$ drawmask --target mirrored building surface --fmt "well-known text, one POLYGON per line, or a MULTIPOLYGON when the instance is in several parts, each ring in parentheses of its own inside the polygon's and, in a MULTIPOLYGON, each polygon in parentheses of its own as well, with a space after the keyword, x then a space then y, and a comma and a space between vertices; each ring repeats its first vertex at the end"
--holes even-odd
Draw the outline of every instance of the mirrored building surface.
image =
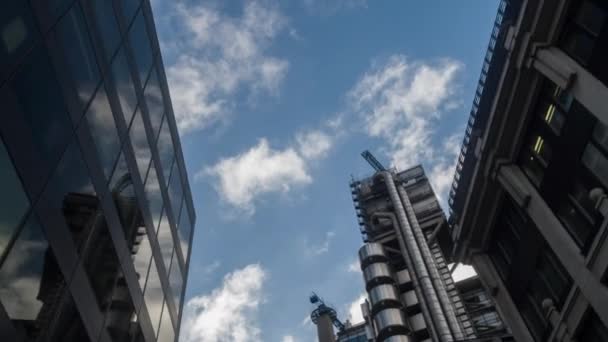
POLYGON ((4 1, 0 6, 0 266, 0 341, 173 341, 178 337, 195 217, 191 194, 149 2, 134 0, 33 0, 29 1, 4 1))

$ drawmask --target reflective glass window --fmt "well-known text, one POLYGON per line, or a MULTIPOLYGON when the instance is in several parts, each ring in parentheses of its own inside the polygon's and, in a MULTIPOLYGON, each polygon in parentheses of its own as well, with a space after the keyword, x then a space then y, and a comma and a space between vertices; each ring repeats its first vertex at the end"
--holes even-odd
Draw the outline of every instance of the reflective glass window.
POLYGON ((174 248, 174 244, 172 235, 171 228, 169 221, 167 217, 167 213, 168 212, 164 211, 161 218, 157 233, 157 239, 160 246, 161 252, 165 266, 165 269, 168 270, 170 266, 172 253, 174 248))
POLYGON ((141 0, 122 0, 122 5, 123 13, 128 24, 131 21, 141 2, 141 0))
POLYGON ((142 11, 139 11, 131 27, 129 34, 130 42, 137 66, 140 79, 142 85, 146 84, 147 77, 153 62, 153 57, 150 44, 149 36, 147 31, 145 18, 142 11))
POLYGON ((583 164, 590 170, 605 187, 608 187, 608 158, 593 144, 588 144, 583 154, 582 159, 583 164))
POLYGON ((118 47, 121 38, 113 6, 113 1, 103 0, 93 0, 93 5, 99 31, 102 37, 102 43, 106 55, 109 60, 111 58, 118 47))
POLYGON ((167 116, 165 116, 162 124, 160 133, 158 137, 157 148, 159 155, 166 184, 168 184, 169 181, 172 163, 174 159, 174 148, 170 129, 167 116))
POLYGON ((157 336, 158 332, 161 313, 164 299, 164 295, 156 264, 153 259, 150 265, 146 286, 144 293, 144 299, 152 324, 154 328, 155 336, 157 336))
POLYGON ((80 149, 75 138, 66 150, 51 179, 48 187, 50 204, 59 212, 63 214, 75 245, 80 253, 86 252, 88 237, 92 230, 98 204, 98 200, 91 182, 86 165, 82 158, 80 149))
POLYGON ((168 311, 168 307, 165 302, 163 306, 163 311, 157 341, 160 342, 170 342, 174 341, 175 337, 175 333, 172 324, 170 315, 168 311))
POLYGON ((175 214, 179 213, 182 201, 183 192, 182 187, 181 177, 178 165, 177 158, 173 164, 173 168, 169 185, 169 194, 173 210, 175 214))
POLYGON ((111 300, 105 313, 105 327, 113 341, 145 341, 138 321, 138 317, 125 279, 122 278, 116 283, 111 300))
POLYGON ((147 105, 150 120, 153 132, 154 132, 154 140, 155 140, 159 130, 163 116, 164 110, 164 103, 161 88, 158 79, 158 74, 156 68, 153 68, 150 78, 145 88, 144 93, 147 105))
POLYGON ((144 188, 150 212, 154 226, 155 231, 159 225, 160 217, 163 205, 162 195, 154 163, 152 163, 149 172, 144 188))
POLYGON ((134 253, 133 257, 133 261, 138 278, 140 287, 143 290, 144 289, 152 255, 151 247, 149 239, 146 230, 145 226, 141 225, 138 229, 138 237, 134 244, 133 251, 134 253))
POLYGON ((0 76, 3 80, 6 71, 10 70, 12 65, 19 61, 20 57, 24 54, 39 36, 29 4, 25 1, 5 1, 2 6, 2 11, 0 11, 0 76))
POLYGON ((103 84, 98 90, 96 95, 90 106, 86 115, 86 120, 92 136, 106 179, 110 179, 111 173, 117 158, 120 151, 120 141, 112 112, 108 100, 103 84))
POLYGON ((29 207, 29 201, 25 194, 20 181, 4 145, 0 139, 0 189, 2 189, 0 196, 0 257, 4 251, 29 207))
POLYGON ((192 230, 192 226, 189 214, 188 215, 187 209, 185 204, 185 200, 184 200, 179 221, 178 234, 180 241, 181 249, 183 253, 183 260, 187 261, 189 247, 192 230))
POLYGON ((91 98, 100 79, 99 71, 88 32, 80 6, 76 3, 60 21, 57 27, 57 33, 63 44, 62 49, 66 63, 68 67, 76 88, 77 95, 83 105, 87 103, 91 98))
POLYGON ((130 177, 130 173, 124 156, 124 152, 120 152, 120 154, 112 175, 109 185, 110 190, 113 191, 119 187, 121 183, 123 183, 125 177, 130 177))
POLYGON ((116 89, 126 125, 128 126, 135 111, 137 104, 137 98, 132 77, 130 71, 124 50, 122 47, 116 55, 112 64, 112 75, 115 81, 116 89))
POLYGON ((173 296, 173 298, 175 305, 178 310, 180 309, 181 301, 181 297, 183 289, 183 279, 182 274, 176 253, 175 254, 175 250, 173 253, 172 260, 169 277, 170 285, 173 296))
POLYGON ((151 154, 143 119, 140 110, 137 110, 130 128, 129 133, 139 172, 142 180, 146 178, 146 172, 149 166, 151 158, 151 154))
POLYGON ((35 321, 43 308, 45 300, 50 297, 54 284, 64 282, 53 254, 37 220, 32 216, 27 221, 7 256, 0 267, 0 299, 9 317, 13 320, 35 321))
POLYGON ((14 88, 23 112, 23 116, 32 131, 25 133, 31 136, 35 147, 39 153, 36 157, 45 160, 51 168, 56 164, 71 135, 72 127, 59 85, 56 79, 54 71, 45 52, 40 49, 31 53, 24 66, 14 78, 14 88))

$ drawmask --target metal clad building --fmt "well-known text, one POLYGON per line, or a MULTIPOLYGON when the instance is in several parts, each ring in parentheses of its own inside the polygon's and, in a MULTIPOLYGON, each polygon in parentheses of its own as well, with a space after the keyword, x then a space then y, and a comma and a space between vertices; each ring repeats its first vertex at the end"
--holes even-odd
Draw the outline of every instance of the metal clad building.
POLYGON ((418 166, 401 172, 381 171, 366 179, 351 182, 353 198, 365 244, 359 251, 360 262, 370 303, 369 316, 373 322, 377 341, 410 341, 412 337, 419 341, 454 341, 474 337, 474 332, 450 273, 440 244, 447 236, 445 217, 421 166, 418 166))
POLYGON ((553 1, 501 1, 492 49, 484 64, 452 188, 450 225, 456 259, 473 264, 485 286, 489 289, 503 318, 517 341, 608 341, 608 203, 606 195, 608 188, 608 55, 608 5, 606 1, 584 0, 557 0, 553 1))
POLYGON ((178 335, 195 218, 195 213, 149 2, 134 0, 55 0, 2 1, 0 8, 0 291, 0 341, 175 341, 178 335))

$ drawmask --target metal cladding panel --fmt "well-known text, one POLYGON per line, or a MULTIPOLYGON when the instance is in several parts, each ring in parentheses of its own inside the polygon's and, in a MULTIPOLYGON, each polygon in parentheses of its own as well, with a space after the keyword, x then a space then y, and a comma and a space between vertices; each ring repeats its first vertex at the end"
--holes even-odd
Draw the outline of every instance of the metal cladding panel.
POLYGON ((390 327, 398 326, 407 327, 406 323, 405 318, 401 310, 396 308, 387 308, 377 313, 374 318, 378 331, 381 331, 390 327))
POLYGON ((425 329, 426 329, 426 324, 423 316, 421 312, 418 314, 414 315, 409 318, 410 324, 414 332, 415 331, 419 331, 425 329))
POLYGON ((382 259, 386 260, 387 257, 381 244, 377 243, 368 243, 364 245, 359 249, 359 256, 361 263, 365 262, 366 260, 374 258, 378 259, 382 259))
POLYGON ((415 305, 419 303, 418 299, 414 290, 410 290, 412 291, 408 291, 403 294, 402 294, 401 298, 403 298, 403 300, 406 306, 409 307, 415 305))
POLYGON ((412 281, 408 270, 406 269, 405 269, 398 272, 396 272, 396 276, 398 284, 404 284, 412 281))
POLYGON ((363 271, 364 279, 367 284, 377 278, 388 278, 392 279, 391 273, 387 264, 383 263, 375 263, 367 266, 363 271))
POLYGON ((370 300, 373 306, 383 301, 388 301, 386 300, 392 301, 399 302, 399 296, 394 286, 389 284, 382 284, 372 288, 369 292, 370 300))
POLYGON ((391 336, 384 340, 383 342, 411 342, 412 340, 409 336, 405 335, 393 335, 395 336, 391 336))

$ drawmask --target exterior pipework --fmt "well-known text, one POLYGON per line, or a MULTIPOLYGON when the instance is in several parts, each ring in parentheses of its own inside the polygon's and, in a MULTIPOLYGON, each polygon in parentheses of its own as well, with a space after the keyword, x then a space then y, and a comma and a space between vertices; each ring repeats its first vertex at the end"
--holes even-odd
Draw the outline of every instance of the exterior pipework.
POLYGON ((456 340, 461 340, 465 339, 464 333, 453 308, 447 291, 436 266, 426 239, 415 215, 414 209, 404 188, 400 185, 398 188, 398 193, 404 205, 406 213, 409 219, 413 234, 418 244, 421 253, 425 262, 438 297, 445 314, 447 321, 456 340))
POLYGON ((404 207, 398 193, 392 174, 387 171, 382 171, 381 174, 384 179, 386 186, 388 192, 399 222, 400 227, 399 231, 402 232, 407 249, 411 256, 414 271, 421 285, 424 296, 420 297, 420 302, 427 301, 429 311, 440 341, 445 342, 450 342, 454 340, 451 330, 443 311, 442 307, 419 248, 406 215, 404 207))
MULTIPOLYGON (((408 270, 412 270, 411 278, 417 298, 419 298, 419 302, 421 310, 426 322, 433 323, 432 317, 427 304, 424 298, 424 294, 422 291, 421 285, 414 272, 415 272, 414 265, 406 246, 405 241, 395 214, 391 212, 376 212, 372 215, 372 219, 376 217, 384 217, 390 219, 394 228, 395 227, 397 239, 402 250, 406 265, 408 270)), ((428 329, 434 341, 439 341, 438 333, 433 325, 429 325, 428 329)))

